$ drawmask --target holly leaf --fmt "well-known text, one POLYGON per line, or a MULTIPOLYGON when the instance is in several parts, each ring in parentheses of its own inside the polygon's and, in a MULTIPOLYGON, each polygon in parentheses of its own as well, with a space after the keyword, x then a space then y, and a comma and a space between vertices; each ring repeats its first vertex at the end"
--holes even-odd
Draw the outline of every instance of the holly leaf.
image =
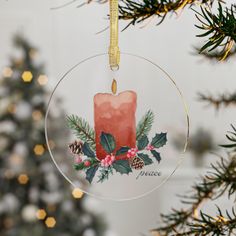
POLYGON ((91 166, 88 170, 87 168, 86 175, 86 181, 87 179, 90 184, 91 184, 95 175, 97 171, 99 166, 97 165, 92 167, 91 166))
POLYGON ((82 163, 78 164, 74 164, 74 169, 77 170, 83 170, 84 168, 84 164, 82 163))
POLYGON ((155 136, 152 140, 151 145, 155 147, 155 148, 159 148, 165 145, 167 141, 167 133, 159 133, 161 134, 156 134, 155 136))
POLYGON ((128 160, 127 160, 119 160, 115 161, 112 165, 115 170, 121 174, 128 174, 133 171, 132 170, 130 167, 129 162, 128 160))
POLYGON ((154 150, 151 150, 152 155, 154 156, 156 160, 160 163, 161 159, 160 153, 154 150))
POLYGON ((142 150, 148 145, 149 141, 147 136, 145 135, 144 135, 138 140, 137 144, 138 148, 138 150, 142 150))
POLYGON ((116 146, 115 140, 113 136, 111 134, 102 132, 100 138, 100 143, 106 152, 110 154, 111 153, 113 152, 116 146))
POLYGON ((83 145, 82 150, 83 154, 87 156, 88 157, 95 158, 95 154, 91 148, 90 147, 88 143, 86 141, 83 145))
POLYGON ((138 156, 143 160, 145 165, 149 165, 153 163, 152 159, 150 158, 149 157, 147 154, 139 153, 138 156))
POLYGON ((116 156, 117 156, 127 153, 130 148, 131 147, 123 146, 125 147, 121 147, 118 151, 117 149, 116 156))

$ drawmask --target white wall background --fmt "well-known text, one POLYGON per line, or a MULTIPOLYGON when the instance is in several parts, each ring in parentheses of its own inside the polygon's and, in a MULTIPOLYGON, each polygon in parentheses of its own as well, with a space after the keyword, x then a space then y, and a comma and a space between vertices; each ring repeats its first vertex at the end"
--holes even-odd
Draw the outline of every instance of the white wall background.
MULTIPOLYGON (((197 91, 209 91, 216 94, 225 91, 234 92, 236 85, 235 75, 236 71, 234 58, 227 63, 221 63, 213 64, 191 54, 194 45, 198 45, 201 41, 194 36, 199 32, 193 25, 196 21, 193 11, 187 9, 178 16, 174 15, 166 20, 162 25, 155 27, 155 17, 150 24, 140 30, 140 26, 132 27, 120 34, 120 47, 122 51, 138 54, 151 59, 159 64, 172 75, 184 94, 190 108, 191 124, 192 132, 200 125, 213 131, 218 142, 224 141, 224 133, 230 128, 230 124, 234 122, 236 112, 235 108, 223 109, 217 114, 212 108, 206 109, 205 105, 197 100, 197 91)), ((108 26, 108 22, 105 18, 108 12, 108 5, 90 4, 78 9, 76 3, 68 7, 55 11, 51 11, 50 7, 58 5, 66 0, 55 1, 18 0, 0 0, 0 69, 8 64, 8 55, 12 52, 11 48, 12 44, 11 37, 16 32, 20 32, 29 38, 41 49, 42 61, 46 62, 47 72, 50 77, 50 86, 54 86, 62 74, 79 61, 91 55, 107 51, 109 39, 109 31, 96 35, 95 33, 108 26)), ((187 159, 174 177, 163 187, 158 191, 142 199, 130 202, 117 203, 113 202, 99 201, 89 198, 87 203, 88 207, 104 212, 113 234, 117 236, 135 236, 146 232, 151 228, 155 227, 160 213, 168 211, 172 207, 179 204, 175 195, 183 192, 190 187, 193 182, 194 177, 199 175, 204 170, 191 168, 191 160, 187 159)), ((209 161, 216 158, 212 155, 209 155, 209 161)), ((122 22, 121 28, 127 24, 122 22)), ((72 107, 77 104, 67 104, 72 107)), ((132 70, 129 75, 132 76, 132 70)))

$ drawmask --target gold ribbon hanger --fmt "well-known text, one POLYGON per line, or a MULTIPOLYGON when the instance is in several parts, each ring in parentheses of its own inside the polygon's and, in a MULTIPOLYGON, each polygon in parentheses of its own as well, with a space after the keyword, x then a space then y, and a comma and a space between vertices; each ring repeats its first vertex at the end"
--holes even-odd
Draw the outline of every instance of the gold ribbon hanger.
POLYGON ((120 57, 120 52, 118 44, 118 29, 119 31, 118 22, 118 0, 110 0, 110 37, 109 56, 109 61, 110 67, 112 70, 116 70, 119 69, 120 57))

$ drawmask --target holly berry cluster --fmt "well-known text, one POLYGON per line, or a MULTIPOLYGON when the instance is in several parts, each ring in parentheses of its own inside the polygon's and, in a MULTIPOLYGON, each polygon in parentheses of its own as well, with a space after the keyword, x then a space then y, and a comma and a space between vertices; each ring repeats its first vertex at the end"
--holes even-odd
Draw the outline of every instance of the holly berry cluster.
POLYGON ((69 149, 74 156, 75 164, 74 166, 76 170, 82 170, 86 172, 86 179, 91 183, 96 173, 99 168, 101 173, 98 182, 103 182, 104 178, 108 179, 108 173, 113 173, 113 169, 122 174, 129 174, 134 169, 142 169, 146 165, 154 164, 152 158, 150 158, 150 153, 156 161, 160 162, 161 158, 160 153, 155 150, 165 145, 167 141, 167 134, 165 133, 156 134, 150 142, 146 135, 141 136, 137 142, 137 147, 127 147, 129 146, 120 147, 117 151, 116 143, 115 139, 112 134, 102 132, 100 138, 100 143, 107 154, 101 161, 96 157, 95 152, 90 146, 87 142, 75 141, 69 145, 69 149), (121 156, 127 158, 120 158, 121 156))

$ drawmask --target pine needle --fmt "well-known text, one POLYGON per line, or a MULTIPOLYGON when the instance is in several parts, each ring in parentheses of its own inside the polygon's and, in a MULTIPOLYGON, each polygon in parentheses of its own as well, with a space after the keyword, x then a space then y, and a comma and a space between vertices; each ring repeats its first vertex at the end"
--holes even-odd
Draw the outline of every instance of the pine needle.
POLYGON ((89 144, 92 149, 95 149, 95 134, 94 129, 90 126, 88 122, 82 118, 75 115, 69 115, 71 116, 67 116, 67 119, 68 127, 73 130, 73 132, 76 136, 76 137, 89 144))
POLYGON ((136 139, 138 140, 144 135, 148 136, 149 131, 150 132, 152 125, 154 121, 154 113, 150 110, 148 110, 148 111, 142 118, 139 122, 136 129, 136 139))

